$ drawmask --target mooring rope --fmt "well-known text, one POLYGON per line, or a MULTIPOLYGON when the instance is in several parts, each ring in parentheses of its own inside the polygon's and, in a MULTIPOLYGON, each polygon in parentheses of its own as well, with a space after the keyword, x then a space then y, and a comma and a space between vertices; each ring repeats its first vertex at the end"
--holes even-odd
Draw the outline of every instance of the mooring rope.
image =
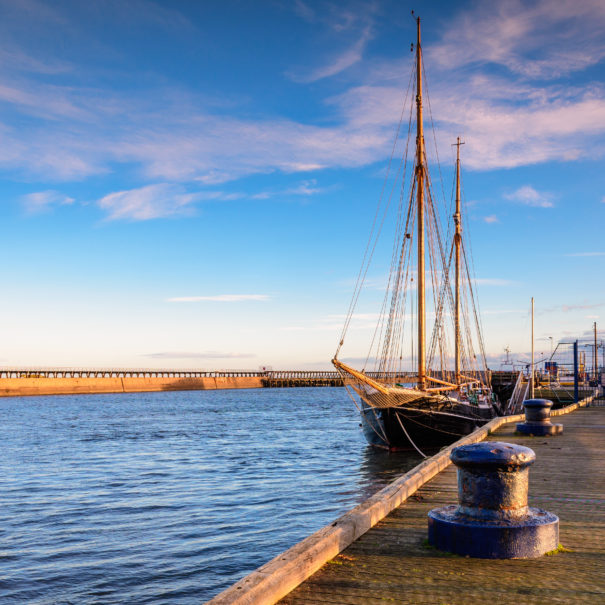
POLYGON ((409 435, 402 422, 399 415, 395 411, 395 414, 400 425, 404 433, 411 444, 416 450, 423 458, 427 458, 428 456, 421 451, 416 445, 409 435))

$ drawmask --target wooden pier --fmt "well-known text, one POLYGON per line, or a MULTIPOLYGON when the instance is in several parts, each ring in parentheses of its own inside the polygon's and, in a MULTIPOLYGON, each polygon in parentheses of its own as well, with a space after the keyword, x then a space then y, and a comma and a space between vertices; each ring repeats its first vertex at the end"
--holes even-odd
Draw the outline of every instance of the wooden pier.
POLYGON ((430 509, 457 502, 456 469, 451 465, 422 487, 411 497, 282 600, 283 605, 408 603, 461 605, 470 603, 527 604, 560 603, 605 603, 605 438, 605 407, 596 406, 576 410, 571 414, 557 417, 555 421, 564 424, 564 435, 553 437, 519 437, 514 434, 515 424, 508 424, 497 430, 489 439, 517 443, 531 447, 536 452, 537 460, 530 472, 529 504, 557 514, 560 519, 560 541, 564 548, 562 552, 532 560, 491 560, 466 558, 440 552, 427 546, 427 514, 430 509))
POLYGON ((516 423, 526 420, 523 414, 497 418, 421 463, 353 509, 257 569, 209 601, 208 605, 313 605, 353 605, 386 603, 441 604, 494 603, 505 604, 580 603, 605 603, 605 466, 602 462, 605 454, 605 406, 592 395, 584 400, 550 413, 565 427, 563 435, 544 437, 522 437, 515 434, 516 423), (431 509, 457 503, 458 492, 455 466, 450 465, 450 453, 459 445, 477 443, 485 439, 518 443, 530 447, 536 452, 537 460, 530 473, 529 505, 544 509, 559 516, 562 548, 538 559, 522 560, 471 559, 437 551, 428 545, 427 516, 431 509))

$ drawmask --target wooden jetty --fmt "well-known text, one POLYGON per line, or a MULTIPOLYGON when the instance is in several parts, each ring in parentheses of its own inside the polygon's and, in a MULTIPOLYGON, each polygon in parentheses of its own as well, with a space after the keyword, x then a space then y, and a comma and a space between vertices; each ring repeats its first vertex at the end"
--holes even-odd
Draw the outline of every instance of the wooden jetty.
POLYGON ((286 605, 409 603, 420 604, 466 604, 471 602, 507 604, 578 603, 605 603, 605 464, 605 407, 581 407, 591 403, 590 399, 552 413, 565 428, 563 434, 555 437, 520 437, 515 435, 515 423, 523 419, 522 415, 495 419, 487 429, 482 428, 426 461, 358 507, 268 563, 210 601, 211 605, 279 603, 286 605), (488 435, 490 439, 526 445, 536 452, 537 460, 530 473, 529 503, 559 515, 562 551, 539 559, 521 560, 492 560, 467 558, 440 552, 427 545, 427 514, 430 509, 457 502, 456 469, 449 463, 449 452, 457 444, 479 441, 488 435))

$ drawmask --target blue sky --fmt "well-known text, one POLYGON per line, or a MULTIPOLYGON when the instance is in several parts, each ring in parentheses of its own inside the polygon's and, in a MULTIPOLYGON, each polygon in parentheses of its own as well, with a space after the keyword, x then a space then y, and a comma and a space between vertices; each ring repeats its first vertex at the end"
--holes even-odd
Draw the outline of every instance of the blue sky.
MULTIPOLYGON (((487 349, 496 367, 507 344, 519 359, 529 350, 529 300, 536 297, 537 350, 548 350, 550 341, 584 334, 605 316, 605 287, 603 278, 605 211, 605 5, 602 1, 402 2, 220 1, 76 1, 0 0, 0 222, 2 254, 1 365, 241 368, 327 368, 335 350, 372 221, 411 69, 410 44, 416 35, 410 9, 422 16, 425 64, 446 200, 450 200, 453 164, 452 142, 463 136, 463 182, 487 349)), ((371 336, 369 317, 378 310, 372 296, 358 310, 361 319, 347 355, 364 356, 371 336)), ((378 263, 369 277, 379 283, 385 269, 378 263)))

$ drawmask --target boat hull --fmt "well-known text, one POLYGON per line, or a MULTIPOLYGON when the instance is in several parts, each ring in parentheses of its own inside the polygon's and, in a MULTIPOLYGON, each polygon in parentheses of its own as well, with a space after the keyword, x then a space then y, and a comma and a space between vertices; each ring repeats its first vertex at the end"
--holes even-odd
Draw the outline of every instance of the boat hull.
POLYGON ((450 444, 488 422, 499 414, 494 406, 480 406, 449 400, 437 406, 432 402, 427 402, 427 405, 375 408, 362 401, 361 415, 364 434, 368 443, 379 448, 393 450, 409 450, 418 448, 423 451, 437 449, 450 444))

